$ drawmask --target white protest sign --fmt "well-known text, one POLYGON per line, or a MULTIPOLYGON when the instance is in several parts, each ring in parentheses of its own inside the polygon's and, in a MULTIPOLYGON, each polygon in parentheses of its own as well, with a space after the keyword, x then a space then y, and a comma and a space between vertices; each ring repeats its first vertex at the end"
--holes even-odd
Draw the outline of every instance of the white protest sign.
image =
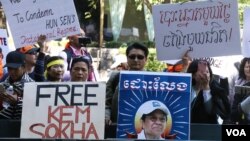
POLYGON ((38 37, 42 34, 46 36, 48 40, 56 39, 61 38, 66 36, 80 33, 80 27, 79 23, 74 4, 72 0, 1 0, 10 28, 16 48, 19 48, 26 45, 31 45, 37 42, 38 37))
POLYGON ((232 55, 241 55, 240 38, 239 22, 238 13, 238 5, 236 0, 214 0, 212 1, 206 1, 188 2, 180 4, 171 4, 153 5, 153 14, 155 34, 155 39, 157 52, 157 56, 158 60, 167 60, 180 59, 187 50, 192 50, 189 52, 190 56, 197 58, 204 57, 210 57, 232 55))
POLYGON ((104 139, 105 109, 105 94, 106 84, 103 82, 60 82, 62 83, 44 82, 37 83, 25 83, 24 91, 23 106, 21 126, 21 131, 20 138, 49 138, 72 139, 104 139))
POLYGON ((250 57, 250 7, 246 7, 244 10, 244 16, 243 20, 244 19, 243 29, 243 33, 242 48, 242 53, 244 57, 250 57))
POLYGON ((235 55, 231 56, 227 56, 213 57, 196 58, 192 59, 195 60, 205 60, 209 63, 214 75, 215 74, 224 77, 228 77, 233 74, 238 72, 234 72, 236 71, 236 67, 233 65, 237 62, 240 62, 243 58, 243 56, 241 55, 235 55))
MULTIPOLYGON (((6 29, 0 29, 0 47, 2 50, 2 51, 4 58, 5 58, 7 54, 10 50, 9 46, 8 45, 8 39, 6 29)), ((3 59, 3 61, 4 65, 6 61, 5 60, 7 59, 3 59)))

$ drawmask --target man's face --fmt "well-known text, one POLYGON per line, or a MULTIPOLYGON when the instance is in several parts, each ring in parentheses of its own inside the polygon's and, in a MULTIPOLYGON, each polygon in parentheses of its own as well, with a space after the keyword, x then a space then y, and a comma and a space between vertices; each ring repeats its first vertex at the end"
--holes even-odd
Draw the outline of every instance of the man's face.
POLYGON ((74 47, 80 48, 81 46, 79 42, 79 39, 78 38, 86 36, 85 35, 85 33, 82 29, 81 32, 82 33, 75 35, 69 37, 70 44, 74 47))
POLYGON ((37 52, 31 52, 33 53, 29 53, 25 54, 25 62, 28 64, 35 66, 37 59, 37 52))
POLYGON ((86 63, 84 62, 77 62, 77 64, 76 62, 72 68, 70 74, 71 72, 71 81, 86 81, 88 77, 88 67, 86 63))
POLYGON ((144 50, 138 49, 134 49, 130 50, 130 51, 127 57, 127 62, 130 70, 143 70, 145 65, 146 65, 147 58, 146 57, 143 51, 144 50))
POLYGON ((146 117, 144 122, 142 122, 142 126, 145 132, 146 137, 148 136, 158 138, 160 138, 161 135, 164 131, 166 127, 166 115, 160 110, 155 110, 154 112, 147 116, 146 117))
POLYGON ((12 68, 8 67, 8 72, 9 76, 13 82, 15 82, 20 81, 25 71, 25 70, 24 66, 22 66, 18 68, 12 68))

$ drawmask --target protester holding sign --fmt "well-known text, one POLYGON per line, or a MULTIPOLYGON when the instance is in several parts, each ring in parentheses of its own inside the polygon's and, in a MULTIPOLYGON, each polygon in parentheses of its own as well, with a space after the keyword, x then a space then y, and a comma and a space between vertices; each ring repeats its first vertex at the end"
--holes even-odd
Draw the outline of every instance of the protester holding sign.
MULTIPOLYGON (((25 55, 25 70, 31 78, 37 82, 42 82, 45 80, 44 75, 44 69, 45 51, 44 51, 46 36, 44 35, 40 35, 38 39, 37 44, 40 46, 38 47, 34 46, 36 45, 29 45, 16 49, 19 52, 25 55)), ((0 81, 4 81, 7 78, 8 74, 7 72, 0 81)))
POLYGON ((225 88, 221 87, 219 83, 213 79, 213 74, 210 65, 205 61, 195 60, 193 61, 192 61, 187 70, 188 73, 192 73, 192 82, 191 101, 192 99, 191 108, 191 123, 201 123, 218 124, 218 116, 219 116, 224 120, 228 121, 230 116, 230 113, 231 109, 229 101, 227 97, 227 91, 225 88))
POLYGON ((5 68, 7 66, 9 75, 4 82, 1 83, 0 92, 0 99, 9 103, 9 105, 4 108, 0 113, 0 118, 3 119, 21 119, 22 109, 23 91, 24 87, 24 83, 31 82, 35 81, 34 80, 30 78, 28 74, 25 71, 25 56, 19 52, 15 51, 12 51, 7 54, 5 68), (13 87, 13 93, 9 95, 6 91, 9 87, 13 87))
MULTIPOLYGON (((117 121, 118 103, 118 99, 119 93, 118 95, 119 87, 118 89, 119 77, 120 73, 115 71, 113 71, 106 85, 106 113, 105 117, 106 121, 106 124, 116 123, 117 121)), ((147 47, 139 43, 134 43, 130 45, 129 45, 126 50, 127 61, 129 68, 130 71, 143 71, 147 61, 147 59, 149 52, 147 47)))
MULTIPOLYGON (((231 118, 232 122, 239 124, 250 124, 250 115, 249 117, 250 111, 250 98, 248 93, 243 93, 243 91, 235 91, 233 103, 232 107, 232 111, 231 118)), ((239 76, 235 83, 235 86, 250 86, 250 58, 246 57, 242 59, 239 70, 239 76)))
POLYGON ((49 58, 46 61, 45 70, 44 74, 47 81, 59 82, 63 81, 64 69, 64 59, 60 56, 53 56, 49 58))
POLYGON ((87 59, 82 56, 79 56, 81 57, 73 58, 71 65, 70 70, 71 81, 87 81, 88 79, 89 74, 90 66, 88 59, 87 59))
POLYGON ((33 78, 36 82, 40 82, 44 81, 44 77, 43 73, 44 69, 45 53, 45 44, 46 36, 44 35, 40 35, 38 39, 37 43, 39 46, 39 48, 34 46, 35 45, 31 46, 31 45, 23 47, 17 50, 20 52, 24 54, 26 59, 25 60, 26 64, 25 66, 26 72, 28 72, 31 78, 33 78))

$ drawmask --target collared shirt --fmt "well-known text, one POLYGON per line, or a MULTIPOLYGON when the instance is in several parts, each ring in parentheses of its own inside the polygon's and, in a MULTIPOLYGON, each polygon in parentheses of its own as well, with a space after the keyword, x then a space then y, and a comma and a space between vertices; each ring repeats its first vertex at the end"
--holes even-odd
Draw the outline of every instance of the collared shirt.
MULTIPOLYGON (((138 133, 137 139, 146 139, 145 132, 143 129, 139 134, 138 133)), ((164 140, 164 138, 160 137, 159 141, 160 140, 164 140)))
POLYGON ((69 47, 72 49, 75 56, 81 56, 86 55, 84 51, 83 52, 83 48, 77 49, 71 46, 69 47))

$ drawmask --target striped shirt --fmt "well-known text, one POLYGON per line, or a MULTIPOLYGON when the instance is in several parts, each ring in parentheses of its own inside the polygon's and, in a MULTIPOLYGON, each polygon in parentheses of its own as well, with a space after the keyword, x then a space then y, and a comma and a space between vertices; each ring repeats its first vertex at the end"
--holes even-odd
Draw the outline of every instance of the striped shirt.
POLYGON ((21 119, 22 112, 23 98, 23 93, 24 83, 30 82, 34 82, 34 80, 30 78, 28 74, 26 73, 25 73, 20 81, 10 84, 9 77, 1 84, 3 84, 5 88, 7 88, 11 85, 13 86, 14 90, 15 93, 19 94, 18 99, 16 104, 9 104, 11 105, 7 108, 3 108, 0 112, 0 117, 6 119, 21 119))

